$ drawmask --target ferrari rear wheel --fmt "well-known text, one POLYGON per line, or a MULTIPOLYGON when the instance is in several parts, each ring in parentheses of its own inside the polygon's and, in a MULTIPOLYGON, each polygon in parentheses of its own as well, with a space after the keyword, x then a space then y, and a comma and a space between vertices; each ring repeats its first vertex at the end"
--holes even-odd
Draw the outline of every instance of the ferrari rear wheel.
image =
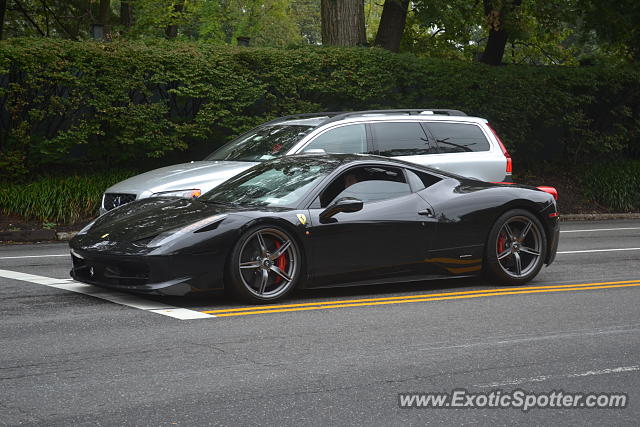
POLYGON ((301 274, 301 252, 295 239, 286 231, 276 226, 258 226, 247 231, 239 240, 234 248, 231 258, 229 276, 233 290, 241 298, 250 302, 271 302, 281 298, 291 291, 299 282, 301 274))
POLYGON ((485 272, 490 280, 505 284, 517 285, 526 283, 535 277, 543 266, 546 253, 547 242, 545 233, 541 223, 535 216, 526 210, 516 209, 505 213, 495 223, 490 233, 485 251, 485 272))

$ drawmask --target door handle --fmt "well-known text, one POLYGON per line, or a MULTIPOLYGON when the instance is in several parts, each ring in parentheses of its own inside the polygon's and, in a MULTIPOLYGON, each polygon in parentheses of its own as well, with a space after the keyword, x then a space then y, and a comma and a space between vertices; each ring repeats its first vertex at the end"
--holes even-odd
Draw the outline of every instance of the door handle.
POLYGON ((429 217, 433 217, 433 213, 431 209, 425 209, 418 211, 418 214, 421 215, 429 217))

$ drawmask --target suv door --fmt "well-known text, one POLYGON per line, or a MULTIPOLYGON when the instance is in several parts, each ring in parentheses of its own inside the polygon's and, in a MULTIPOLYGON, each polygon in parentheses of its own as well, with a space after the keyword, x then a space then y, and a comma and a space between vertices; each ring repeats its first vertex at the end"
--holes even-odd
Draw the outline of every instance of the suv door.
POLYGON ((310 224, 308 229, 311 237, 312 256, 310 257, 311 273, 317 285, 355 282, 396 277, 408 277, 422 275, 429 266, 422 261, 427 258, 430 241, 435 228, 435 220, 429 221, 431 209, 427 202, 412 189, 402 168, 375 166, 356 166, 340 174, 316 199, 309 208, 310 224), (339 213, 324 221, 320 219, 320 213, 333 202, 344 197, 353 197, 364 201, 362 211, 347 213, 339 213))
POLYGON ((391 157, 414 156, 432 154, 438 154, 437 146, 430 140, 419 122, 413 121, 411 122, 378 122, 370 123, 374 145, 377 149, 379 155, 391 157))

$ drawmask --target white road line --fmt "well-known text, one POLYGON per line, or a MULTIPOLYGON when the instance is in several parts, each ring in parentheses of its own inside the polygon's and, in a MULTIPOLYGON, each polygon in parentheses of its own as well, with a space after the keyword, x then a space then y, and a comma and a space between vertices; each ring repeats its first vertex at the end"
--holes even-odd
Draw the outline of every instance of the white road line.
POLYGON ((563 378, 573 378, 620 373, 629 372, 640 371, 640 366, 638 365, 631 366, 612 368, 607 368, 599 370, 590 371, 579 373, 555 375, 547 375, 525 378, 518 378, 485 384, 474 385, 477 387, 486 388, 492 388, 504 386, 509 386, 523 384, 523 383, 540 382, 550 379, 563 378))
POLYGON ((0 259, 14 259, 31 258, 35 258, 56 257, 70 257, 69 253, 65 254, 58 254, 38 255, 18 256, 14 256, 0 257, 0 259))
POLYGON ((0 270, 0 277, 23 281, 37 284, 87 295, 105 300, 122 305, 183 320, 211 318, 216 316, 196 311, 172 306, 149 300, 130 294, 104 289, 74 281, 71 279, 58 279, 42 276, 7 270, 0 270))
POLYGON ((612 228, 590 229, 568 230, 561 230, 560 233, 569 233, 588 232, 593 232, 608 231, 629 230, 640 230, 640 227, 624 227, 622 228, 612 228))
POLYGON ((557 254, 565 254, 586 253, 606 252, 623 251, 633 251, 640 250, 640 248, 616 248, 614 249, 599 249, 587 250, 565 251, 558 251, 557 254))

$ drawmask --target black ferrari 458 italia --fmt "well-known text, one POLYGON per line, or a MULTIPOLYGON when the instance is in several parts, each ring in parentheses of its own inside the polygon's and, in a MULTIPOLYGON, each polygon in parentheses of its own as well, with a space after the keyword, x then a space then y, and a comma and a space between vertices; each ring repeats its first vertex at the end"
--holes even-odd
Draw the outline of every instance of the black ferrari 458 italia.
POLYGON ((251 302, 266 302, 280 299, 296 287, 326 287, 466 276, 483 274, 494 283, 518 285, 532 280, 544 264, 550 264, 555 258, 559 234, 557 208, 552 189, 483 182, 396 160, 366 155, 304 155, 284 157, 262 163, 230 179, 209 192, 195 199, 159 198, 142 199, 112 210, 84 228, 70 243, 73 264, 72 277, 81 282, 133 292, 180 296, 192 292, 228 289, 251 302))

